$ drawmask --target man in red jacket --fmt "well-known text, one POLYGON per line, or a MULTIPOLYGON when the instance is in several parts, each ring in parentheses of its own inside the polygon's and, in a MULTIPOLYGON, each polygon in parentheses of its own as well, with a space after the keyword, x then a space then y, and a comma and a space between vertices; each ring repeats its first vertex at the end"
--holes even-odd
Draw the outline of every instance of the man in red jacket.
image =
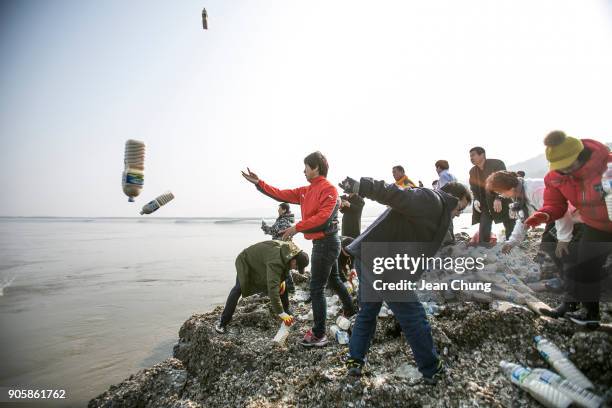
POLYGON ((284 231, 282 239, 289 239, 298 232, 303 233, 305 238, 313 241, 313 249, 311 259, 311 270, 310 293, 311 298, 314 324, 312 329, 305 334, 302 344, 307 347, 316 346, 320 347, 325 346, 328 342, 325 332, 325 324, 327 308, 324 292, 326 285, 336 292, 342 302, 345 316, 352 316, 355 312, 350 295, 340 279, 337 267, 337 260, 341 249, 341 245, 338 233, 338 223, 337 214, 340 203, 337 190, 326 178, 328 170, 328 164, 324 155, 318 151, 308 155, 304 160, 304 174, 310 185, 293 189, 281 190, 267 184, 247 168, 248 173, 242 172, 245 179, 254 184, 259 191, 278 201, 299 204, 301 208, 302 220, 284 231))
POLYGON ((612 162, 612 154, 607 146, 594 140, 569 137, 562 131, 554 131, 547 135, 544 141, 546 148, 546 157, 550 165, 550 171, 545 177, 544 205, 540 209, 526 220, 525 224, 532 227, 557 220, 565 214, 569 202, 578 210, 584 223, 583 235, 578 245, 578 264, 568 271, 566 287, 568 296, 562 304, 551 312, 541 311, 553 317, 566 315, 576 322, 597 325, 600 317, 599 306, 601 291, 601 279, 602 269, 612 249, 612 222, 608 217, 607 210, 601 185, 602 175, 607 170, 607 163, 612 162), (577 302, 582 302, 585 309, 576 312, 577 302))

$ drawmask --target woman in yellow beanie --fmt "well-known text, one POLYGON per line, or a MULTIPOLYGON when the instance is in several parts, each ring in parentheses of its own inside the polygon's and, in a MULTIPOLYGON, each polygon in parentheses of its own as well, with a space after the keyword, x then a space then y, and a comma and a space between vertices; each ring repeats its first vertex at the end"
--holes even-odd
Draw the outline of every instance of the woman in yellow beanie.
POLYGON ((544 205, 525 221, 526 225, 533 227, 542 223, 550 223, 562 217, 565 213, 570 202, 580 213, 584 224, 583 235, 578 245, 578 263, 568 271, 566 289, 568 295, 563 303, 551 312, 541 311, 553 317, 559 317, 567 314, 575 322, 597 325, 600 319, 599 304, 601 289, 601 273, 608 256, 612 251, 612 221, 609 220, 601 186, 602 174, 607 170, 607 163, 612 162, 612 154, 606 145, 591 139, 579 139, 568 136, 563 131, 555 131, 548 134, 544 140, 546 147, 546 157, 550 165, 550 171, 545 177, 544 205), (586 309, 575 312, 578 302, 582 302, 586 309))

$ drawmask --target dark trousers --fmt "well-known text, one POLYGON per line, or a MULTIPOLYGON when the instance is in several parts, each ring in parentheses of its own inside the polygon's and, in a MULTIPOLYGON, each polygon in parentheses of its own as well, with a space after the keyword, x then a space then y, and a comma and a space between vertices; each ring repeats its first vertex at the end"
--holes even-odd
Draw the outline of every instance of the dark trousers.
MULTIPOLYGON (((409 290, 407 295, 411 297, 410 301, 402 302, 387 302, 389 307, 393 312, 412 351, 419 370, 424 376, 431 377, 436 371, 439 359, 433 340, 429 323, 424 309, 416 294, 409 290)), ((383 302, 360 302, 360 307, 350 339, 349 349, 350 357, 364 361, 372 339, 375 335, 378 314, 383 302)), ((361 264, 356 260, 356 269, 361 277, 361 264)))
POLYGON ((313 247, 311 259, 311 269, 310 292, 312 301, 313 321, 313 334, 317 337, 322 337, 325 333, 325 323, 327 315, 327 306, 324 292, 327 285, 339 296, 345 310, 351 311, 353 307, 350 295, 340 279, 338 271, 337 261, 341 248, 341 244, 338 234, 333 234, 317 240, 313 240, 313 247))
MULTIPOLYGON (((235 311, 238 302, 241 296, 241 289, 240 284, 238 278, 236 278, 235 286, 231 289, 227 299, 226 304, 221 316, 220 322, 222 326, 227 325, 231 320, 235 311)), ((288 292, 286 289, 284 293, 280 296, 284 311, 288 314, 291 314, 289 304, 288 292)))
POLYGON ((295 289, 295 285, 290 271, 288 271, 287 274, 287 276, 285 281, 286 285, 286 289, 289 290, 293 291, 295 289))
MULTIPOLYGON (((480 215, 479 234, 479 243, 489 243, 490 239, 493 220, 491 216, 485 208, 480 215)), ((509 238, 514 228, 516 221, 515 219, 511 219, 507 217, 503 219, 503 224, 505 228, 505 235, 507 240, 509 238)))
POLYGON ((585 224, 582 228, 582 236, 578 244, 577 251, 577 263, 568 269, 565 282, 568 295, 568 299, 585 303, 595 303, 599 302, 601 294, 601 285, 604 278, 603 273, 603 269, 608 257, 612 251, 612 233, 599 230, 585 224))
POLYGON ((558 241, 556 233, 555 221, 547 224, 542 235, 540 249, 549 256, 561 274, 562 279, 565 279, 565 270, 577 261, 577 244, 580 240, 582 235, 582 231, 583 223, 578 223, 574 224, 572 234, 572 239, 569 248, 569 253, 560 258, 557 257, 555 252, 558 241))

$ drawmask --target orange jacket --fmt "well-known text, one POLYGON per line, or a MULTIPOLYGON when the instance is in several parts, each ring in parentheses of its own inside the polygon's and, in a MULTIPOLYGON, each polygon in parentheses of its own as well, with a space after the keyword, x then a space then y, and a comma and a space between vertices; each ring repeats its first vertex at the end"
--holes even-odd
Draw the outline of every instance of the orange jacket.
POLYGON ((401 189, 411 188, 415 188, 417 186, 416 185, 412 180, 407 177, 409 176, 403 175, 399 180, 395 181, 395 185, 396 185, 401 189))
POLYGON ((338 229, 338 223, 337 214, 340 202, 336 188, 323 176, 318 176, 311 180, 309 186, 305 186, 294 189, 281 190, 275 187, 271 186, 260 180, 256 186, 259 191, 278 201, 299 204, 301 209, 302 220, 295 225, 296 230, 303 233, 305 238, 311 240, 321 239, 328 235, 336 233, 338 229))

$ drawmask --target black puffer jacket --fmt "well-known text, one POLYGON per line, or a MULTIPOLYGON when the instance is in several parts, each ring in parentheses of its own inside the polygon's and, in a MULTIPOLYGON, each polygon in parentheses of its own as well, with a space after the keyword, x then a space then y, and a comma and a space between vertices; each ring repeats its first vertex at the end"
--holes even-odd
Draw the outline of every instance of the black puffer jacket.
POLYGON ((426 248, 420 247, 418 252, 410 255, 416 257, 421 256, 423 250, 425 256, 432 256, 439 248, 448 230, 452 217, 451 212, 457 205, 459 199, 440 190, 433 190, 425 188, 414 188, 403 190, 392 184, 387 184, 383 181, 376 181, 369 178, 361 178, 360 183, 359 195, 373 200, 390 207, 373 222, 352 244, 348 246, 347 251, 358 258, 361 258, 362 243, 394 243, 401 242, 426 243, 426 248))
POLYGON ((279 232, 291 227, 294 224, 295 220, 294 214, 289 212, 282 215, 278 217, 273 225, 269 226, 262 222, 262 227, 261 227, 265 234, 272 235, 272 240, 278 240, 282 239, 282 234, 283 233, 279 232))

